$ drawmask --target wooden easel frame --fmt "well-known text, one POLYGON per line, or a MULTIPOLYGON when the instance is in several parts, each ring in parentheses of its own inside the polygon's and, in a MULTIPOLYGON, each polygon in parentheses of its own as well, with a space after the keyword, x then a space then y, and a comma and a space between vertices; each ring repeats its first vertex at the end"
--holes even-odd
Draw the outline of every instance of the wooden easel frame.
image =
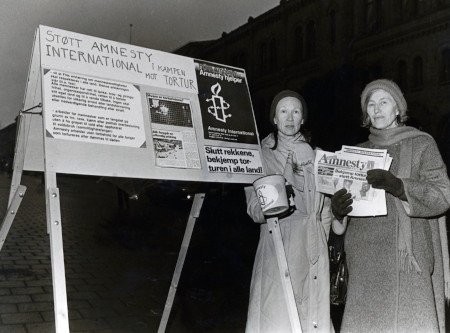
POLYGON ((273 238, 277 261, 284 294, 287 304, 288 312, 292 330, 292 332, 297 333, 302 333, 300 321, 296 304, 293 290, 288 266, 282 238, 277 217, 272 217, 267 219, 268 228, 273 238))
MULTIPOLYGON (((62 333, 69 332, 69 325, 66 286, 62 230, 60 207, 59 190, 56 185, 56 173, 44 171, 45 179, 45 183, 47 230, 50 235, 50 246, 52 273, 52 279, 54 299, 55 323, 55 329, 57 333, 62 333)), ((22 193, 24 186, 20 184, 23 172, 27 138, 28 138, 31 120, 31 117, 41 117, 40 113, 35 113, 27 114, 22 112, 19 117, 12 179, 9 203, 10 206, 17 205, 16 193, 19 193, 19 197, 23 198, 22 193)), ((3 244, 10 227, 13 221, 11 220, 6 223, 4 219, 0 232, 3 244)))
POLYGON ((205 197, 205 193, 200 193, 195 195, 187 226, 185 232, 174 273, 171 284, 169 292, 160 324, 158 331, 158 333, 164 333, 168 320, 170 313, 177 288, 182 269, 185 259, 194 227, 196 220, 199 216, 202 205, 205 197))
MULTIPOLYGON (((64 258, 61 214, 60 207, 60 197, 57 185, 56 173, 44 170, 45 182, 47 229, 50 236, 50 244, 55 320, 55 328, 57 333, 63 333, 70 332, 67 299, 64 258)), ((30 127, 31 117, 41 117, 40 113, 21 113, 18 124, 16 148, 10 194, 8 205, 8 211, 3 220, 0 231, 0 251, 5 241, 15 215, 25 194, 26 187, 20 184, 24 166, 24 159, 27 139, 30 127)), ((301 333, 302 331, 293 291, 282 238, 278 223, 278 218, 272 217, 267 220, 269 229, 273 237, 280 276, 286 301, 291 325, 293 332, 301 333)), ((178 258, 159 328, 157 333, 164 333, 167 325, 185 259, 196 220, 199 216, 205 196, 204 192, 195 195, 178 258)))
MULTIPOLYGON (((64 258, 61 214, 60 207, 60 197, 57 185, 56 173, 46 171, 46 159, 44 165, 46 204, 47 228, 50 238, 50 242, 55 320, 55 328, 57 333, 63 333, 70 332, 67 299, 64 258)), ((30 129, 31 117, 42 117, 39 113, 21 113, 18 124, 16 148, 10 194, 8 205, 8 212, 5 216, 0 231, 0 252, 17 211, 27 188, 20 184, 24 166, 24 159, 26 148, 26 144, 30 129)), ((301 333, 302 331, 295 300, 281 234, 278 223, 278 218, 272 217, 267 220, 269 229, 273 237, 280 276, 287 305, 291 326, 294 333, 301 333)), ((199 216, 205 196, 204 192, 195 195, 178 258, 159 328, 157 333, 164 333, 167 325, 185 259, 196 220, 199 216)))
MULTIPOLYGON (((70 332, 67 299, 63 244, 61 211, 60 210, 60 197, 57 185, 56 173, 44 170, 45 182, 47 229, 50 236, 50 246, 52 273, 52 280, 54 300, 55 324, 55 329, 57 333, 63 333, 70 332)), ((5 241, 13 220, 26 191, 26 187, 20 184, 24 166, 24 158, 26 147, 27 138, 29 133, 31 117, 41 116, 39 113, 27 114, 22 113, 18 121, 18 126, 16 148, 8 209, 3 220, 0 231, 0 251, 5 241)), ((199 216, 202 205, 205 197, 205 193, 197 193, 194 198, 188 221, 175 269, 168 295, 158 332, 164 332, 168 321, 183 266, 196 220, 199 216)))
MULTIPOLYGON (((40 29, 36 29, 23 106, 24 110, 20 112, 18 123, 12 180, 8 208, 10 214, 6 215, 0 230, 0 247, 4 243, 16 212, 24 195, 26 188, 20 184, 22 176, 24 170, 44 172, 45 188, 47 231, 50 236, 50 242, 56 333, 69 333, 69 325, 64 260, 60 198, 59 190, 57 186, 57 172, 74 174, 80 171, 71 165, 60 168, 55 166, 57 159, 59 163, 68 161, 61 157, 60 151, 67 147, 60 146, 59 142, 48 140, 46 129, 44 122, 49 114, 45 114, 46 94, 45 94, 47 74, 51 71, 66 72, 67 64, 43 58, 40 52, 41 42, 47 38, 40 36, 40 29)), ((195 197, 176 266, 171 286, 158 332, 164 332, 170 312, 196 219, 198 218, 205 195, 199 192, 195 197)), ((125 176, 132 178, 184 179, 186 172, 172 167, 173 172, 167 175, 169 168, 165 169, 158 168, 150 169, 141 167, 135 163, 133 172, 125 176), (139 173, 145 169, 149 173, 139 173)), ((195 178, 204 181, 229 181, 228 174, 201 172, 203 170, 195 168, 195 178)), ((238 183, 246 182, 250 176, 254 178, 260 174, 248 174, 233 173, 234 179, 238 183)), ((253 147, 246 147, 251 143, 247 143, 242 148, 248 151, 257 150, 257 154, 251 157, 257 161, 261 153, 259 144, 253 143, 253 147)), ((91 146, 73 145, 73 141, 71 147, 76 147, 77 154, 71 162, 75 161, 91 146)), ((144 166, 148 167, 148 153, 144 150, 129 156, 141 157, 145 156, 144 166)), ((120 156, 123 151, 119 148, 105 152, 115 157, 120 156)), ((80 74, 85 76, 89 74, 74 63, 70 63, 74 72, 80 69, 80 74)), ((102 175, 103 170, 98 169, 90 170, 85 170, 84 174, 102 175)), ((106 176, 113 176, 128 169, 129 165, 122 165, 121 171, 115 170, 106 176)), ((140 78, 134 83, 146 86, 147 79, 140 78)), ((81 39, 93 41, 93 37, 77 34, 81 39)), ((200 122, 201 118, 199 114, 192 113, 194 121, 200 122)), ((47 32, 58 31, 58 29, 41 26, 47 32)), ((199 103, 196 99, 192 99, 191 103, 200 108, 199 103)), ((186 57, 181 57, 177 60, 185 65, 186 57)), ((118 78, 117 73, 106 78, 113 80, 118 78)), ((189 97, 193 92, 188 90, 182 93, 189 97)), ((91 156, 97 156, 95 149, 90 149, 91 156)), ((104 69, 98 70, 98 74, 105 74, 104 69)), ((181 96, 181 91, 176 91, 175 96, 181 96)), ((245 79, 245 86, 249 97, 248 87, 245 79)), ((60 31, 65 34, 75 34, 70 32, 60 31)), ((167 88, 157 86, 162 91, 167 88)), ((189 69, 195 64, 189 63, 189 69)), ((162 52, 154 50, 155 54, 162 52)), ((167 59, 166 55, 160 59, 167 59)), ((145 149, 153 146, 149 144, 145 149)), ((195 74, 194 69, 190 76, 195 74)), ((255 135, 258 136, 255 127, 255 135)), ((150 160, 152 166, 155 164, 150 160)))

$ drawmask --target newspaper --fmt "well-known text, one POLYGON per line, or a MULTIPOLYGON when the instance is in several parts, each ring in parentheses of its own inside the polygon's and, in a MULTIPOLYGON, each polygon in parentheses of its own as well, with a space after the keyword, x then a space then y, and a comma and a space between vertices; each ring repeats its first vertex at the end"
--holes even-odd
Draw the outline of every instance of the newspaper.
POLYGON ((371 149, 352 146, 342 146, 342 150, 334 152, 317 151, 315 162, 315 179, 317 191, 328 194, 333 194, 342 188, 346 188, 348 192, 352 194, 353 203, 352 206, 353 210, 347 215, 352 216, 369 216, 386 215, 387 213, 385 194, 384 190, 372 188, 366 181, 367 171, 371 169, 381 169, 388 170, 392 161, 392 159, 385 149, 371 149))
POLYGON ((173 96, 156 95, 148 93, 147 97, 152 130, 152 135, 157 167, 162 167, 200 169, 201 167, 199 151, 192 119, 192 114, 190 100, 173 96))

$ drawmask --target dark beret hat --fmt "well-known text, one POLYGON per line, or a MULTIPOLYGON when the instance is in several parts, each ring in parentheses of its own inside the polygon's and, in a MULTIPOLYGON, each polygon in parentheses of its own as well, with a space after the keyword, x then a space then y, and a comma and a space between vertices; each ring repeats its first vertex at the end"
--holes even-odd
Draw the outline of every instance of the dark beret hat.
POLYGON ((306 122, 308 111, 307 105, 305 99, 298 93, 294 91, 290 90, 284 90, 280 92, 274 97, 274 98, 271 104, 270 111, 270 121, 274 126, 274 120, 276 109, 276 107, 280 100, 286 97, 293 97, 298 99, 302 105, 302 116, 304 121, 306 122))

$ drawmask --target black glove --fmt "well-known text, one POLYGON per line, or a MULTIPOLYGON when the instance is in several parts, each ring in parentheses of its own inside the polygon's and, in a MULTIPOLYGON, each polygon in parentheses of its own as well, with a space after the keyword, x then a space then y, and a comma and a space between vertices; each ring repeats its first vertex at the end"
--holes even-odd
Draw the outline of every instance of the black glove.
POLYGON ((396 197, 403 199, 405 198, 403 182, 398 178, 394 176, 391 172, 385 170, 379 169, 373 169, 367 171, 367 176, 366 178, 368 183, 374 188, 379 189, 383 189, 391 194, 396 197))
POLYGON ((345 216, 352 211, 351 203, 352 205, 353 201, 351 198, 352 195, 344 188, 336 192, 335 193, 331 198, 332 212, 335 217, 340 221, 342 221, 345 216))

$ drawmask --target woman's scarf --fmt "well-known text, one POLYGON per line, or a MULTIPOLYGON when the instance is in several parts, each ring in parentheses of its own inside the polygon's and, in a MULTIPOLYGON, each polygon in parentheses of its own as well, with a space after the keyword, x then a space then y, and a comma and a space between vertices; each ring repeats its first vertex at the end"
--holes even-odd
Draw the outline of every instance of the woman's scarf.
POLYGON ((371 134, 369 136, 369 141, 378 146, 387 146, 398 143, 403 140, 420 136, 421 135, 432 137, 428 134, 420 131, 413 127, 407 126, 402 126, 393 128, 381 130, 371 127, 370 130, 371 134))
MULTIPOLYGON (((421 135, 432 137, 428 134, 420 131, 412 127, 405 126, 389 129, 379 130, 372 127, 370 130, 369 141, 378 146, 387 146, 401 142, 400 151, 400 157, 398 174, 396 176, 400 178, 410 178, 412 163, 412 139, 421 135)), ((412 247, 412 238, 411 221, 408 215, 407 215, 399 198, 395 198, 395 203, 397 208, 398 214, 399 231, 398 248, 400 256, 400 269, 410 271, 413 265, 418 274, 422 272, 413 254, 412 247)), ((447 242, 447 235, 445 219, 439 218, 439 229, 441 240, 446 299, 449 299, 450 292, 449 287, 450 281, 449 256, 447 242)))
MULTIPOLYGON (((379 130, 372 127, 370 130, 369 140, 374 144, 378 146, 389 146, 401 142, 399 168, 396 176, 400 178, 407 178, 410 176, 412 156, 412 145, 411 140, 405 140, 407 139, 415 137, 423 133, 411 127, 404 126, 390 129, 379 130)), ((399 227, 398 246, 400 262, 400 269, 409 272, 413 265, 417 273, 422 273, 422 272, 414 256, 412 249, 412 241, 411 220, 407 215, 403 207, 400 199, 394 198, 397 210, 399 227)))
MULTIPOLYGON (((283 169, 284 170, 283 174, 287 181, 298 190, 302 193, 304 191, 305 181, 305 176, 309 176, 314 174, 314 164, 315 154, 312 148, 305 140, 304 136, 300 133, 294 136, 288 136, 278 131, 277 135, 278 141, 276 149, 272 151, 275 158, 265 161, 271 171, 283 169), (308 173, 310 175, 304 175, 304 172, 308 173)), ((272 148, 275 144, 275 137, 272 133, 262 141, 262 148, 272 148)))
POLYGON ((317 221, 321 221, 317 216, 319 209, 323 202, 323 198, 315 192, 314 177, 314 167, 315 153, 311 146, 306 142, 301 132, 294 136, 288 136, 278 131, 278 140, 276 149, 272 150, 276 142, 273 133, 264 139, 261 144, 264 149, 269 149, 273 156, 273 158, 264 159, 269 173, 275 173, 283 169, 283 175, 288 183, 300 192, 300 195, 294 196, 293 199, 296 207, 305 207, 308 214, 309 223, 307 223, 308 233, 308 256, 313 265, 319 258, 319 233, 317 221))

